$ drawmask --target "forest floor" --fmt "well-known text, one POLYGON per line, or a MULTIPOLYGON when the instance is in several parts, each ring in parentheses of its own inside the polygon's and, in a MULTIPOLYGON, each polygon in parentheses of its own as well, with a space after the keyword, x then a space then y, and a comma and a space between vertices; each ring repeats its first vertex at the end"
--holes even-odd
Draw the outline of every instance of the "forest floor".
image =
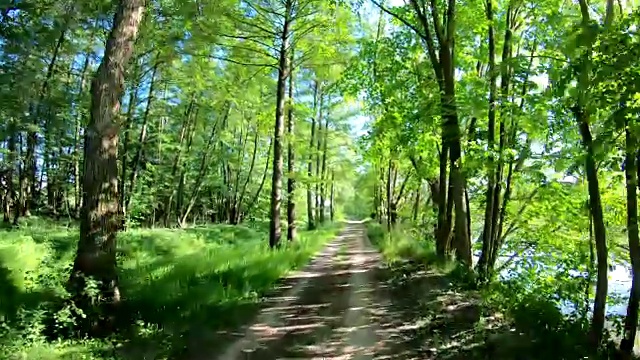
POLYGON ((381 237, 372 232, 373 224, 352 222, 343 227, 333 224, 314 231, 300 231, 298 240, 273 252, 266 244, 266 227, 255 223, 253 227, 214 225, 182 229, 134 229, 120 234, 121 282, 127 294, 119 316, 126 322, 113 338, 80 340, 64 337, 64 330, 73 329, 73 320, 56 306, 64 296, 63 292, 78 235, 78 227, 31 219, 19 229, 0 233, 0 350, 0 359, 96 359, 261 360, 298 358, 323 359, 581 359, 574 345, 581 333, 559 325, 557 308, 527 300, 516 315, 503 316, 487 306, 486 295, 462 286, 464 278, 429 262, 429 245, 412 238, 381 237), (61 326, 61 338, 53 340, 45 335, 52 318, 61 326))
POLYGON ((349 223, 340 235, 333 241, 305 268, 282 281, 281 286, 265 299, 263 307, 252 323, 232 333, 218 334, 226 338, 224 350, 221 341, 215 341, 217 350, 200 348, 200 354, 193 353, 191 358, 224 360, 249 359, 457 359, 511 358, 492 351, 491 341, 486 341, 489 333, 504 333, 504 328, 492 325, 503 323, 496 317, 482 318, 478 299, 469 293, 459 293, 452 289, 450 283, 444 276, 434 272, 392 268, 386 265, 377 249, 367 239, 365 226, 361 223, 349 223))

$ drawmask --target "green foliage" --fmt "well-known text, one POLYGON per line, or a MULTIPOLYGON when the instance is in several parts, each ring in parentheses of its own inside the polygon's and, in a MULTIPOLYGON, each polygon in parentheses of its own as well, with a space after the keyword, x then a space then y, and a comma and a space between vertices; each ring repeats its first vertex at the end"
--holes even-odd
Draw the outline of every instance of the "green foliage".
POLYGON ((367 222, 367 235, 373 245, 379 249, 387 263, 392 267, 396 263, 410 262, 423 267, 436 267, 446 272, 450 271, 455 267, 454 263, 447 261, 443 261, 436 256, 435 249, 435 245, 433 240, 425 237, 419 230, 409 227, 403 227, 399 226, 388 232, 385 227, 373 221, 367 222))

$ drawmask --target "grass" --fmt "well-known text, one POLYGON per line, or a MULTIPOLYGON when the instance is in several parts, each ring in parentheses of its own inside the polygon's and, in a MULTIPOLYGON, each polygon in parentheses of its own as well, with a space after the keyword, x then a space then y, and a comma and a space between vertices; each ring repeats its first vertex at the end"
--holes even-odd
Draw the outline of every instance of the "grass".
POLYGON ((451 261, 444 261, 437 256, 434 241, 427 238, 414 228, 397 225, 389 232, 386 227, 374 221, 369 221, 367 224, 367 235, 372 244, 378 248, 386 262, 391 266, 399 266, 403 263, 409 262, 426 266, 427 267, 438 270, 443 273, 448 273, 454 270, 455 264, 451 261))
POLYGON ((68 276, 78 237, 78 227, 35 219, 31 219, 18 230, 0 232, 0 358, 15 359, 106 359, 127 357, 132 358, 173 358, 184 352, 193 334, 212 334, 221 329, 232 329, 250 320, 259 305, 261 296, 274 287, 278 280, 289 272, 301 267, 337 233, 339 227, 331 226, 311 232, 299 232, 299 240, 274 251, 268 250, 265 227, 253 227, 219 225, 178 230, 168 229, 133 229, 119 235, 120 279, 124 302, 121 310, 134 326, 112 339, 85 341, 73 340, 53 341, 44 336, 45 325, 52 315, 63 328, 74 320, 64 312, 54 311, 51 305, 64 296, 64 284, 68 276))

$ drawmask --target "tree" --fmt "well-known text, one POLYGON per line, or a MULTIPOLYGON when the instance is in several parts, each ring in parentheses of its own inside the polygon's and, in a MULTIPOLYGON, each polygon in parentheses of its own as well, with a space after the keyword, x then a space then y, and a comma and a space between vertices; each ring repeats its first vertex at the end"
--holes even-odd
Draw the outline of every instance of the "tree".
MULTIPOLYGON (((110 306, 120 303, 120 293, 116 265, 116 236, 121 223, 119 211, 117 181, 118 172, 117 163, 119 128, 117 118, 125 79, 126 67, 133 53, 133 46, 136 39, 146 4, 143 0, 121 0, 118 4, 111 31, 107 43, 104 57, 91 83, 91 104, 90 119, 86 132, 84 151, 85 157, 83 173, 83 203, 79 243, 70 281, 76 294, 82 294, 87 278, 92 278, 98 281, 101 301, 110 306)), ((92 319, 94 330, 100 330, 105 319, 92 319)), ((90 305, 86 299, 81 302, 86 308, 90 305)), ((107 312, 107 316, 113 316, 113 312, 107 312)))
POLYGON ((287 78, 290 74, 289 54, 290 48, 289 41, 292 18, 293 0, 285 0, 284 7, 284 19, 281 34, 281 39, 278 72, 275 125, 274 132, 274 149, 271 198, 270 215, 270 228, 269 243, 272 248, 279 246, 281 234, 280 216, 280 212, 282 185, 283 165, 282 142, 284 131, 285 91, 286 82, 287 78))
POLYGON ((447 1, 443 10, 434 0, 428 5, 418 0, 410 0, 410 6, 419 25, 414 25, 408 20, 375 1, 373 2, 387 13, 398 19, 410 28, 425 42, 429 59, 438 85, 442 120, 441 127, 442 147, 440 151, 440 192, 438 224, 439 233, 438 242, 441 256, 445 256, 450 233, 446 226, 448 222, 446 217, 447 205, 444 197, 446 193, 447 163, 451 166, 451 195, 455 210, 455 238, 454 244, 457 256, 467 266, 471 266, 471 246, 466 203, 464 199, 466 186, 462 168, 462 162, 461 133, 456 102, 455 85, 455 62, 454 49, 456 26, 456 2, 452 0, 447 1), (431 13, 432 21, 429 22, 427 10, 431 13), (443 19, 439 18, 444 13, 443 19))
MULTIPOLYGON (((287 161, 288 165, 287 188, 287 237, 288 241, 293 241, 296 236, 296 218, 295 203, 296 199, 295 164, 295 138, 294 111, 293 107, 294 101, 294 83, 293 70, 289 75, 288 97, 289 101, 289 105, 287 113, 287 132, 288 138, 287 161)), ((293 64, 294 56, 294 52, 291 50, 291 55, 290 64, 293 64)))

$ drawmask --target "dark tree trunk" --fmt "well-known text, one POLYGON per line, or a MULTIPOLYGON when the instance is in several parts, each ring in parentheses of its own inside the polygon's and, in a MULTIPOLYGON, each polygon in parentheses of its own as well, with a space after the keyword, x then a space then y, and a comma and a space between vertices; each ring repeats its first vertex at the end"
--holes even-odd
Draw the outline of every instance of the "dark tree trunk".
POLYGON ((417 223, 419 213, 421 197, 421 185, 419 185, 415 192, 414 198, 414 202, 412 216, 412 221, 415 223, 413 224, 417 223))
POLYGON ((319 210, 320 216, 319 220, 321 224, 325 222, 325 214, 326 188, 326 167, 327 153, 328 131, 328 127, 329 117, 327 116, 325 120, 325 124, 324 128, 323 139, 322 159, 321 163, 320 186, 320 206, 319 210))
POLYGON ((274 128, 274 153, 272 175, 272 184, 270 206, 270 219, 269 242, 270 247, 273 248, 280 246, 281 232, 281 228, 280 213, 282 198, 283 156, 282 143, 284 133, 285 89, 287 77, 290 70, 289 57, 288 53, 289 49, 289 40, 291 21, 292 0, 285 0, 285 9, 283 29, 281 35, 281 45, 279 57, 279 62, 277 88, 276 110, 274 128))
POLYGON ((447 146, 445 137, 443 132, 442 137, 442 147, 439 159, 439 179, 437 183, 438 188, 437 195, 437 222, 436 226, 437 230, 436 243, 436 251, 439 257, 443 259, 448 255, 450 250, 448 245, 451 229, 450 212, 447 211, 448 203, 451 203, 451 198, 449 195, 449 184, 447 178, 448 173, 447 169, 449 148, 447 146))
POLYGON ((594 346, 600 343, 604 327, 605 319, 606 300, 608 291, 608 253, 606 241, 606 229, 601 201, 598 176, 596 164, 594 144, 589 125, 589 115, 582 109, 577 106, 574 110, 579 127, 583 145, 586 151, 586 175, 588 183, 589 201, 591 214, 593 221, 597 260, 597 273, 596 290, 591 330, 591 335, 594 346))
POLYGON ((334 221, 335 215, 335 203, 334 205, 335 199, 335 174, 333 170, 331 173, 331 180, 330 201, 330 220, 333 224, 334 221))
POLYGON ((316 125, 320 120, 316 121, 316 117, 318 113, 318 102, 320 94, 320 84, 316 81, 314 85, 313 115, 311 121, 311 131, 309 145, 309 153, 307 167, 307 215, 308 229, 312 230, 316 228, 315 219, 315 213, 312 188, 313 168, 313 151, 315 147, 316 125))
POLYGON ((320 193, 321 171, 321 146, 324 132, 322 124, 323 120, 323 102, 324 98, 321 94, 319 104, 319 113, 317 122, 317 126, 315 150, 315 160, 316 164, 315 171, 315 187, 314 196, 316 215, 315 213, 315 218, 317 222, 316 226, 317 225, 322 223, 320 212, 320 193))
POLYGON ((89 124, 85 132, 85 156, 83 176, 84 196, 81 220, 80 238, 70 281, 71 291, 76 295, 77 303, 89 315, 87 330, 96 333, 110 332, 115 312, 114 306, 120 302, 116 260, 116 235, 119 227, 118 182, 118 172, 117 161, 119 127, 117 119, 125 80, 126 67, 132 55, 134 44, 144 12, 144 0, 121 0, 113 20, 113 26, 108 39, 103 59, 92 82, 91 89, 92 98, 89 124), (96 304, 84 294, 86 278, 93 278, 99 282, 99 303, 105 307, 103 311, 90 311, 96 304))
MULTIPOLYGON (((86 113, 82 105, 82 99, 86 88, 87 76, 86 77, 89 66, 90 58, 90 52, 87 51, 83 65, 80 80, 80 86, 76 101, 80 104, 75 119, 73 167, 74 185, 74 217, 79 218, 82 205, 81 182, 80 166, 81 162, 81 129, 84 124, 86 113)), ((90 42, 94 41, 92 34, 90 42)))
MULTIPOLYGON (((294 87, 293 70, 290 68, 288 95, 289 101, 287 125, 288 143, 288 156, 287 160, 288 164, 287 189, 287 221, 288 225, 287 230, 287 237, 288 241, 293 241, 296 236, 296 226, 295 191, 296 187, 295 174, 295 136, 293 107, 294 101, 293 95, 294 93, 294 87)), ((292 49, 291 53, 289 67, 292 66, 294 58, 294 53, 292 49)))
POLYGON ((632 283, 624 326, 624 335, 620 345, 621 351, 628 356, 632 354, 635 342, 638 324, 638 307, 640 303, 640 238, 638 226, 638 203, 637 199, 638 179, 638 162, 640 154, 638 150, 638 145, 637 138, 630 128, 629 120, 625 117, 626 111, 619 114, 625 119, 626 125, 625 129, 626 139, 626 152, 625 165, 627 208, 627 224, 628 240, 632 270, 632 283))
POLYGON ((585 163, 585 169, 588 186, 590 211, 592 216, 597 260, 597 272, 596 289, 590 335, 592 344, 595 349, 601 344, 605 322, 605 314, 608 289, 608 252, 606 240, 606 229, 602 207, 596 161, 596 151, 590 127, 589 94, 591 75, 591 65, 593 28, 589 13, 589 6, 586 0, 578 0, 582 17, 582 34, 588 43, 585 47, 578 71, 578 88, 576 105, 571 109, 574 113, 586 154, 585 163))
POLYGON ((486 277, 488 272, 488 264, 492 246, 494 230, 494 218, 493 218, 495 203, 495 190, 497 173, 495 167, 493 155, 495 144, 496 95, 496 85, 497 73, 495 67, 495 43, 493 23, 493 14, 492 1, 486 1, 486 10, 488 25, 489 62, 488 66, 489 78, 489 101, 488 124, 488 147, 489 151, 488 166, 488 179, 486 195, 486 204, 484 218, 484 224, 482 234, 482 251, 477 266, 481 277, 486 277))
POLYGON ((19 206, 18 204, 19 200, 14 187, 13 178, 14 170, 18 164, 17 165, 16 159, 17 151, 16 147, 17 143, 17 131, 14 120, 9 122, 9 138, 7 146, 9 163, 6 175, 7 188, 6 191, 6 201, 4 217, 4 223, 11 223, 11 211, 14 206, 14 213, 19 206))
POLYGON ((392 211, 392 195, 393 190, 392 173, 393 164, 391 160, 389 161, 387 169, 386 192, 386 211, 387 231, 391 230, 392 223, 392 219, 391 215, 392 211))

